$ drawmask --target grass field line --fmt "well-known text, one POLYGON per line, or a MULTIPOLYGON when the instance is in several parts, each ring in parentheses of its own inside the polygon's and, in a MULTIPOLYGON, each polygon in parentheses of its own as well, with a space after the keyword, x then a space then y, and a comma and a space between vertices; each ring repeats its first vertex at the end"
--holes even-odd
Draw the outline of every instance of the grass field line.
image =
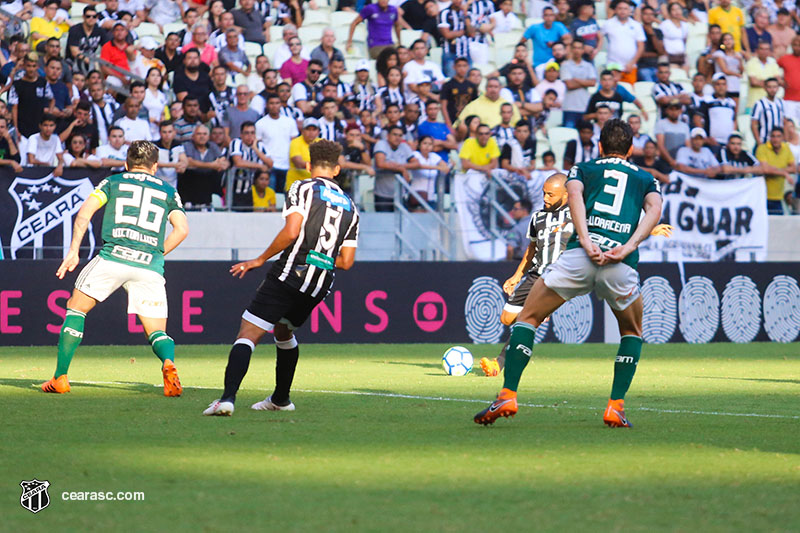
MULTIPOLYGON (((379 392, 293 389, 297 392, 320 394, 327 394, 361 396, 404 399, 486 404, 488 400, 412 395, 399 393, 379 392)), ((683 414, 713 416, 747 417, 781 419, 800 419, 800 415, 765 414, 761 413, 736 413, 720 411, 703 411, 641 407, 632 407, 629 411, 645 411, 663 414, 683 414)), ((537 408, 567 409, 578 410, 603 410, 603 407, 572 406, 561 404, 541 404, 519 403, 518 406, 537 408)), ((130 385, 130 383, 109 381, 73 381, 72 384, 103 385, 130 385)), ((184 389, 207 390, 220 390, 220 387, 184 386, 184 389)), ((154 384, 153 387, 163 387, 163 384, 154 384)))

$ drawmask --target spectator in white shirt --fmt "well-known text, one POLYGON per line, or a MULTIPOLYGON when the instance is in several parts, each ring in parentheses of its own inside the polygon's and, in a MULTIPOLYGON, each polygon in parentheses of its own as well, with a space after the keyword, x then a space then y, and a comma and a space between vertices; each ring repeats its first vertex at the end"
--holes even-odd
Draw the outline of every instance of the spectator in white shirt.
POLYGON ((123 130, 125 139, 127 144, 136 140, 152 140, 152 135, 148 121, 138 117, 142 105, 141 101, 136 100, 132 97, 128 97, 124 103, 125 116, 117 120, 115 124, 123 130))
POLYGON ((495 25, 493 33, 509 33, 513 31, 522 29, 522 24, 518 17, 512 12, 513 6, 512 0, 501 0, 498 6, 498 10, 493 13, 490 17, 495 21, 495 25))
POLYGON ((688 37, 689 29, 688 23, 683 20, 683 11, 681 5, 676 2, 671 2, 667 9, 668 16, 659 26, 663 34, 663 42, 664 48, 668 56, 668 60, 671 66, 682 68, 688 72, 688 65, 686 62, 686 41, 688 37))
POLYGON ((614 10, 615 16, 609 19, 603 27, 603 33, 607 40, 607 63, 620 63, 623 67, 623 74, 621 80, 632 85, 637 82, 637 63, 643 52, 646 39, 642 25, 631 17, 631 5, 628 0, 619 0, 614 10))
POLYGON ((63 147, 59 138, 55 133, 56 123, 55 119, 52 115, 44 114, 39 125, 39 132, 30 136, 27 143, 27 164, 30 166, 39 166, 56 167, 53 175, 60 176, 63 171, 63 147))
POLYGON ((96 149, 96 154, 101 160, 102 166, 116 171, 123 170, 127 155, 128 146, 125 142, 124 132, 119 126, 114 126, 109 129, 108 138, 108 143, 100 146, 96 149))
POLYGON ((264 143, 273 162, 273 166, 270 175, 270 187, 274 190, 283 191, 287 172, 289 168, 289 152, 291 140, 300 134, 295 120, 281 113, 282 104, 280 98, 276 95, 270 95, 267 100, 267 115, 256 121, 256 136, 258 140, 264 143))
POLYGON ((411 48, 412 59, 403 66, 402 71, 404 75, 404 80, 408 89, 413 92, 418 93, 417 86, 422 79, 428 79, 438 86, 446 79, 439 65, 425 58, 428 53, 428 46, 421 38, 413 42, 411 48))

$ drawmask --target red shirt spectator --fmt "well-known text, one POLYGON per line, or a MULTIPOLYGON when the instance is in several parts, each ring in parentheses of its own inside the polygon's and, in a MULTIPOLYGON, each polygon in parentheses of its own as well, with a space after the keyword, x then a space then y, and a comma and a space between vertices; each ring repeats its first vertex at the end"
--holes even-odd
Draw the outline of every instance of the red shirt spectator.
MULTIPOLYGON (((117 22, 112 31, 113 38, 102 46, 100 56, 103 59, 124 70, 130 70, 129 61, 131 55, 135 56, 135 49, 129 49, 129 45, 126 40, 128 33, 127 27, 121 22, 117 22)), ((125 80, 125 76, 113 70, 103 67, 106 75, 112 75, 118 78, 125 80)))

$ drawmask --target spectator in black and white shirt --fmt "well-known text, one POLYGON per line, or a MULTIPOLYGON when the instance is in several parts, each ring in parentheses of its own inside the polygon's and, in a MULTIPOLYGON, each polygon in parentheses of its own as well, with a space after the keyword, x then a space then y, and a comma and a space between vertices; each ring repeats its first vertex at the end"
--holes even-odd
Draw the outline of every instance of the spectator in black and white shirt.
POLYGON ((706 143, 713 147, 712 150, 718 155, 720 148, 726 144, 731 133, 736 132, 736 103, 734 99, 728 96, 728 83, 725 74, 719 72, 713 76, 712 85, 714 89, 714 94, 705 104, 706 116, 708 117, 707 130, 709 137, 706 143))
POLYGON ((156 175, 177 189, 178 175, 184 172, 187 167, 187 160, 183 145, 175 141, 175 129, 171 120, 167 120, 160 123, 159 127, 160 139, 154 143, 159 151, 159 164, 156 175))
POLYGON ((671 68, 669 64, 663 63, 658 65, 656 73, 656 83, 653 85, 652 92, 653 97, 660 110, 660 118, 666 118, 666 108, 669 103, 676 99, 684 106, 689 106, 692 102, 690 94, 684 90, 682 86, 670 81, 671 68))
POLYGON ((598 147, 594 140, 594 128, 591 122, 585 121, 580 121, 577 126, 579 137, 577 140, 571 140, 566 143, 562 166, 566 169, 570 169, 576 164, 589 161, 599 156, 598 147))
POLYGON ((322 70, 322 65, 320 61, 311 59, 308 64, 306 72, 306 78, 302 81, 295 84, 292 88, 292 96, 294 101, 294 105, 300 109, 306 115, 310 115, 314 107, 317 103, 320 89, 319 81, 322 70))
POLYGON ((469 39, 469 53, 472 60, 476 64, 485 64, 490 62, 489 51, 489 41, 496 24, 496 20, 490 16, 495 12, 495 4, 490 0, 474 0, 468 4, 468 14, 473 31, 469 39))
POLYGON ((509 103, 502 104, 500 109, 501 123, 494 127, 491 132, 497 143, 499 148, 503 148, 505 144, 511 140, 514 136, 514 132, 515 128, 510 124, 513 116, 513 106, 509 103))
POLYGON ((770 78, 764 81, 764 87, 767 95, 756 102, 753 107, 751 122, 751 129, 758 146, 765 143, 769 140, 770 132, 776 127, 783 128, 785 115, 783 99, 777 97, 777 93, 780 87, 778 79, 774 78, 770 78))
POLYGON ((344 136, 346 126, 345 122, 337 117, 338 106, 336 102, 333 98, 325 98, 321 104, 321 108, 322 116, 318 119, 320 129, 319 138, 335 142, 341 142, 344 136))
POLYGON ((442 36, 442 69, 445 76, 449 78, 455 74, 454 63, 457 58, 466 58, 472 64, 469 53, 469 40, 468 35, 472 30, 471 22, 466 13, 467 4, 462 4, 462 0, 452 0, 451 4, 440 12, 438 24, 439 31, 442 36))
POLYGON ((240 137, 231 141, 228 153, 232 163, 231 170, 233 174, 230 184, 232 191, 228 191, 228 195, 232 194, 232 204, 235 208, 252 207, 252 193, 253 177, 257 171, 270 171, 274 163, 269 156, 265 145, 256 136, 256 125, 250 121, 242 123, 240 131, 240 137))
POLYGON ((744 177, 763 174, 764 170, 762 164, 749 153, 743 149, 743 139, 741 134, 735 132, 730 135, 727 144, 720 154, 719 160, 722 166, 721 173, 716 177, 719 179, 731 179, 740 177, 744 177))
POLYGON ((341 76, 345 71, 345 64, 343 59, 339 58, 332 58, 328 64, 328 75, 319 82, 319 86, 332 85, 336 87, 336 94, 334 97, 338 105, 341 105, 345 98, 352 94, 352 88, 350 84, 342 80, 341 76))

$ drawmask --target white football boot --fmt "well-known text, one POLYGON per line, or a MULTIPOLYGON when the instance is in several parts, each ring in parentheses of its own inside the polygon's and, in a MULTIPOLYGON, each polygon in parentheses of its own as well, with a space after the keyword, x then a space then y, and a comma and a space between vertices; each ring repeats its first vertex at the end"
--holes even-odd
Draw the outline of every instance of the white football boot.
POLYGON ((295 411, 295 405, 291 402, 287 405, 283 406, 279 406, 272 402, 270 395, 264 400, 256 403, 251 406, 251 409, 256 410, 284 411, 295 411))
POLYGON ((232 402, 216 400, 211 403, 207 409, 203 411, 203 415, 210 416, 231 416, 234 411, 234 405, 232 402))

